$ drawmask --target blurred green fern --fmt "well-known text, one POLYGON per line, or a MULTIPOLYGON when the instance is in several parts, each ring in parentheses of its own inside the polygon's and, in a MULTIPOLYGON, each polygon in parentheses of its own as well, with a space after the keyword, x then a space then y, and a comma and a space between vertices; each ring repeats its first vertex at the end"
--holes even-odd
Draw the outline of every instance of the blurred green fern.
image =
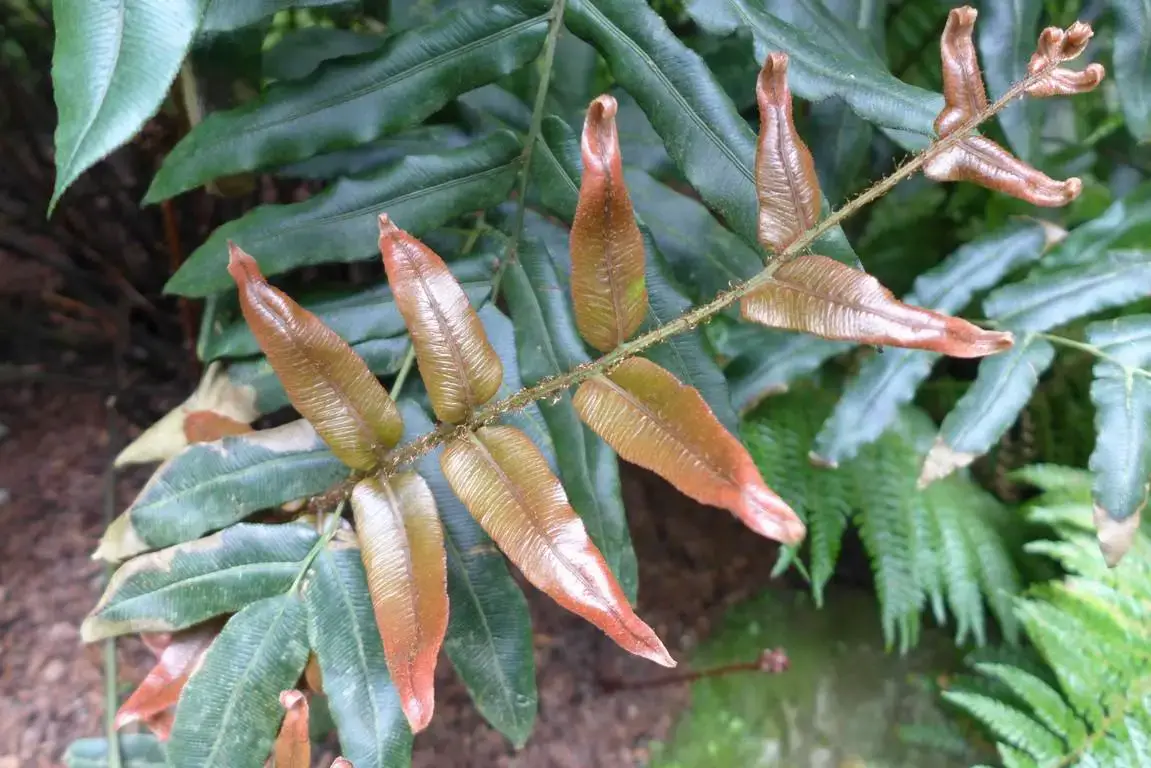
POLYGON ((1125 768, 1151 764, 1151 539, 1140 533, 1128 557, 1116 569, 1108 569, 1099 554, 1092 524, 1091 477, 1088 473, 1042 465, 1020 472, 1019 477, 1044 491, 1025 507, 1029 520, 1052 527, 1055 539, 1028 543, 1026 550, 1051 558, 1067 572, 1064 577, 1038 586, 1016 601, 1013 609, 1027 636, 1051 669, 1050 680, 1010 664, 976 663, 973 667, 988 679, 999 682, 999 694, 962 689, 948 691, 943 696, 985 725, 994 737, 1004 766, 1055 768, 1074 765, 1125 768))
POLYGON ((804 558, 796 549, 783 550, 777 573, 795 564, 810 582, 815 600, 820 603, 839 558, 842 541, 849 525, 857 528, 871 564, 879 599, 885 640, 905 651, 917 644, 923 612, 929 610, 940 625, 953 617, 958 643, 971 639, 981 646, 988 640, 987 613, 994 616, 1008 641, 1015 642, 1019 626, 1011 602, 1020 590, 1020 577, 1013 556, 1009 526, 1014 519, 1003 505, 967 477, 959 474, 920 492, 916 486, 916 472, 936 430, 929 418, 918 409, 906 408, 897 427, 835 470, 815 466, 807 459, 813 439, 834 404, 836 393, 807 389, 766 400, 744 423, 742 435, 766 480, 806 521, 810 530, 804 558))

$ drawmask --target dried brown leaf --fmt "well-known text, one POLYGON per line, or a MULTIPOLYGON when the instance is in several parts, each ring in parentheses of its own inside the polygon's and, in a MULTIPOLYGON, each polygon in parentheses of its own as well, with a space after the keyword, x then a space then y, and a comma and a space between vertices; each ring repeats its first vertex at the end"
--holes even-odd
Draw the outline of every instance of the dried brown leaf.
POLYGON ((969 5, 950 10, 941 41, 943 87, 945 106, 935 121, 935 130, 941 138, 946 136, 961 124, 980 112, 988 106, 986 90, 979 67, 972 35, 978 12, 969 5))
POLYGON ((581 140, 582 161, 584 169, 570 237, 572 268, 571 286, 576 324, 581 336, 600 351, 610 351, 632 336, 645 319, 648 309, 644 262, 645 255, 643 238, 638 227, 624 178, 616 123, 617 101, 606 93, 596 98, 588 108, 581 140))
POLYGON ((930 350, 955 357, 979 357, 1002 351, 1011 346, 1014 337, 1009 333, 983 330, 964 320, 900 302, 872 276, 823 256, 813 255, 797 258, 783 265, 772 275, 772 282, 741 300, 741 313, 744 318, 771 327, 807 332, 826 338, 930 350))
POLYGON ((167 740, 172 725, 174 712, 180 693, 218 633, 219 625, 211 624, 174 634, 158 633, 146 643, 158 656, 157 663, 127 700, 122 704, 115 717, 114 726, 117 730, 133 722, 142 722, 161 740, 167 740))
MULTIPOLYGON (((1036 50, 1029 63, 1028 72, 1033 75, 1050 66, 1072 60, 1082 54, 1093 34, 1091 26, 1083 22, 1077 22, 1066 30, 1055 27, 1045 28, 1040 36, 1036 50)), ((1092 63, 1080 71, 1057 67, 1044 77, 1027 88, 1026 93, 1034 97, 1045 97, 1077 94, 1091 91, 1100 84, 1105 75, 1105 70, 1102 64, 1092 63)))
POLYGON ((804 232, 817 223, 821 205, 821 192, 811 153, 800 137, 793 120, 792 97, 787 84, 788 55, 784 53, 770 53, 766 59, 757 80, 757 99, 761 124, 756 151, 755 177, 759 207, 759 241, 774 253, 780 253, 804 232))
POLYGON ((279 699, 281 705, 286 711, 281 727, 273 748, 274 762, 275 768, 311 768, 311 745, 309 737, 309 710, 307 697, 299 690, 281 691, 279 699))

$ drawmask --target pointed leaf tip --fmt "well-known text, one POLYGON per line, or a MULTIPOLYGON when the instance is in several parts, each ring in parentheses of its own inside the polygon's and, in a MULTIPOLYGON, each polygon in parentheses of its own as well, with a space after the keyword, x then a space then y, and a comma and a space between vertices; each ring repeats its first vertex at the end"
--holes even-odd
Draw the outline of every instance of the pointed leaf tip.
POLYGON ((767 56, 757 80, 756 94, 761 124, 756 153, 755 178, 759 208, 758 236, 761 243, 775 254, 781 252, 818 221, 821 204, 821 193, 812 155, 800 137, 793 120, 792 96, 787 84, 788 56, 784 53, 772 53, 767 56))
POLYGON ((311 745, 309 735, 309 709, 307 697, 300 691, 294 689, 282 691, 279 697, 280 704, 286 711, 279 733, 273 748, 275 768, 311 768, 311 745))
POLYGON ((682 492, 701 503, 727 509, 758 534, 789 544, 801 542, 806 529, 792 510, 765 485, 749 454, 740 442, 720 424, 698 391, 679 382, 671 373, 643 358, 630 358, 619 365, 611 373, 584 381, 573 400, 581 419, 625 459, 657 473, 682 492))
POLYGON ((624 179, 616 120, 617 104, 615 98, 605 94, 596 98, 588 108, 581 140, 581 152, 584 169, 570 235, 572 270, 571 288, 577 329, 587 342, 601 351, 610 351, 630 338, 644 321, 648 310, 648 297, 645 278, 644 245, 624 179))
POLYGON ((1014 340, 1011 333, 984 330, 962 319, 900 302, 872 276, 823 256, 813 255, 799 257, 779 267, 768 285, 741 299, 741 313, 744 318, 771 327, 807 332, 826 338, 928 350, 955 357, 981 357, 1010 348, 1014 340))
POLYGON ((495 395, 503 380, 503 368, 467 296, 442 259, 423 243, 395 225, 386 213, 379 216, 379 247, 393 295, 410 333, 421 377, 427 388, 434 412, 441 421, 454 424, 464 421, 474 409, 485 403, 495 395))
POLYGON ((1117 567, 1132 545, 1141 525, 1141 508, 1124 519, 1115 519, 1102 506, 1095 504, 1093 510, 1093 516, 1100 551, 1108 567, 1113 568, 1117 567))
POLYGON ((474 518, 531 583, 565 608, 600 628, 623 649, 667 667, 675 667, 674 661, 654 631, 635 614, 603 557, 588 535, 584 524, 571 507, 559 479, 550 470, 542 453, 523 432, 508 426, 492 426, 449 442, 441 457, 441 467, 450 486, 474 518))
POLYGON ((370 478, 360 481, 353 490, 351 500, 360 549, 376 620, 384 646, 386 662, 413 734, 422 730, 429 724, 434 712, 434 671, 448 623, 447 569, 442 528, 433 496, 423 477, 409 471, 389 478, 370 478))
POLYGON ((291 403, 302 416, 309 421, 339 459, 351 467, 368 471, 377 465, 379 453, 395 445, 402 433, 402 422, 395 404, 364 362, 339 335, 328 328, 313 314, 266 282, 255 259, 233 243, 229 243, 229 272, 237 284, 242 312, 257 341, 280 380, 291 403))

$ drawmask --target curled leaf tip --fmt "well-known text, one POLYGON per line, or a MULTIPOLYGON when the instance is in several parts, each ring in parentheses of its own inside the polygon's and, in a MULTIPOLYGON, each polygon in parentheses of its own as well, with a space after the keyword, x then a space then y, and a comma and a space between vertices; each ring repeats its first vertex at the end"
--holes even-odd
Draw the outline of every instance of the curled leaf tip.
POLYGON ((388 279, 398 308, 410 333, 420 372, 436 415, 442 422, 457 423, 465 420, 474 409, 485 403, 495 395, 503 381, 503 368, 467 295, 441 258, 422 242, 394 224, 385 213, 379 216, 379 247, 388 279))
MULTIPOLYGON (((1093 34, 1091 26, 1083 22, 1077 22, 1066 30, 1055 27, 1045 28, 1040 36, 1036 50, 1028 64, 1028 73, 1034 75, 1051 66, 1076 58, 1082 54, 1093 34)), ((1057 67, 1027 88, 1027 94, 1034 97, 1045 97, 1076 94, 1091 91, 1100 84, 1106 74, 1102 64, 1093 63, 1079 71, 1057 67)))
POLYGON ((942 71, 945 106, 935 120, 935 129, 942 139, 963 123, 987 107, 986 91, 979 68, 972 36, 978 12, 970 6, 963 6, 950 11, 941 40, 942 71))
POLYGON ((787 84, 788 55, 775 51, 767 56, 757 80, 756 93, 761 125, 757 143, 755 177, 759 207, 758 236, 761 244, 778 254, 818 221, 821 203, 821 193, 812 155, 800 137, 793 120, 792 96, 787 84))
POLYGON ((229 272, 237 284, 242 313, 293 406, 310 422, 340 460, 354 468, 368 470, 374 468, 384 450, 395 445, 402 433, 402 422, 395 404, 364 362, 339 335, 327 327, 312 313, 266 282, 255 259, 231 242, 229 272))
POLYGON ((644 245, 624 178, 616 121, 617 103, 612 96, 604 94, 592 101, 587 111, 581 139, 581 155, 584 169, 570 235, 572 266, 571 288, 577 329, 587 342, 601 351, 610 351, 630 338, 644 321, 648 310, 648 297, 645 280, 644 245))

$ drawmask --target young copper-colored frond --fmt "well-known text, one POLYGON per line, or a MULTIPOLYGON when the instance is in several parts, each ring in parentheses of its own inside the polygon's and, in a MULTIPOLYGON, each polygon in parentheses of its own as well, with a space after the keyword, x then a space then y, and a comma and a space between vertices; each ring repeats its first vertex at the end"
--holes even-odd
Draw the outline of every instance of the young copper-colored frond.
POLYGON ((972 36, 978 12, 968 5, 950 10, 941 41, 943 85, 945 106, 935 121, 935 130, 941 138, 946 136, 962 123, 988 106, 986 92, 978 62, 972 36))
POLYGON ((281 691, 279 699, 281 705, 286 711, 281 727, 273 748, 274 768, 311 768, 311 745, 309 735, 309 709, 307 697, 299 690, 281 691))
POLYGON ((421 374, 435 413, 441 421, 455 424, 465 420, 471 411, 491 399, 500 387, 503 377, 502 365, 464 291, 437 254, 417 239, 395 225, 385 213, 379 216, 379 245, 388 279, 398 307, 410 332, 421 374))
POLYGON ((201 410, 188 413, 184 420, 183 431, 188 443, 211 442, 229 436, 244 434, 254 431, 251 425, 224 415, 208 410, 201 410))
POLYGON ((309 421, 339 459, 353 468, 367 470, 375 467, 379 452, 395 445, 402 433, 402 422, 397 408, 384 388, 346 342, 311 313, 265 281, 255 260, 231 242, 229 271, 238 286, 241 309, 248 324, 295 409, 309 421))
POLYGON ((761 126, 757 144, 755 176, 759 207, 759 241, 774 253, 780 253, 805 231, 817 223, 821 204, 820 189, 812 155, 800 137, 793 120, 792 97, 787 84, 788 55, 784 53, 770 53, 766 59, 757 80, 757 97, 761 126))
POLYGON ((570 236, 572 267, 571 287, 577 328, 587 342, 601 351, 610 351, 631 337, 646 317, 648 306, 644 265, 644 242, 636 221, 624 178, 616 122, 617 102, 611 95, 598 96, 589 106, 583 129, 581 147, 584 170, 570 236))
MULTIPOLYGON (((1028 68, 1029 74, 1035 74, 1054 63, 1061 63, 1078 57, 1085 49, 1093 33, 1091 25, 1081 22, 1077 22, 1065 31, 1056 27, 1045 28, 1040 36, 1036 51, 1031 58, 1028 68)), ((1102 64, 1092 63, 1080 71, 1057 67, 1042 79, 1027 88, 1026 93, 1034 97, 1045 97, 1076 94, 1090 91, 1099 85, 1105 75, 1105 70, 1102 64)))
POLYGON ((766 486, 744 446, 722 426, 696 389, 681 384, 672 374, 646 359, 636 357, 624 361, 610 373, 587 380, 578 389, 573 402, 582 420, 626 460, 654 471, 684 493, 702 503, 729 510, 757 534, 789 544, 799 543, 805 535, 805 526, 787 504, 766 486))
POLYGON ((980 357, 1005 350, 1014 343, 1011 333, 986 331, 964 320, 900 302, 872 276, 823 256, 812 255, 798 258, 782 266, 774 273, 772 282, 741 300, 741 313, 744 318, 767 326, 806 332, 827 338, 929 350, 956 357, 980 357))
POLYGON ((448 442, 440 461, 449 484, 471 514, 529 581, 565 608, 596 625, 625 650, 670 668, 676 664, 652 629, 634 613, 602 555, 589 538, 585 526, 568 502, 564 489, 539 450, 523 432, 509 426, 491 426, 448 442))
POLYGON ((115 717, 114 726, 117 730, 132 722, 140 722, 148 726, 159 739, 166 740, 172 724, 172 710, 177 703, 181 691, 191 675, 197 668, 204 654, 218 633, 219 626, 213 625, 193 629, 171 636, 165 647, 157 648, 158 662, 119 709, 115 717))
POLYGON ((981 136, 969 136, 957 144, 931 157, 924 166, 924 174, 935 181, 965 181, 974 183, 1044 207, 1056 207, 1068 204, 1078 196, 1082 189, 1082 180, 1073 177, 1061 182, 1053 179, 1031 166, 1019 160, 993 141, 981 136))
POLYGON ((356 484, 350 501, 376 620, 384 646, 386 662, 412 731, 417 733, 429 724, 434 710, 434 671, 447 626, 448 610, 445 554, 442 529, 434 499, 425 481, 416 473, 402 473, 386 479, 370 477, 356 484))

